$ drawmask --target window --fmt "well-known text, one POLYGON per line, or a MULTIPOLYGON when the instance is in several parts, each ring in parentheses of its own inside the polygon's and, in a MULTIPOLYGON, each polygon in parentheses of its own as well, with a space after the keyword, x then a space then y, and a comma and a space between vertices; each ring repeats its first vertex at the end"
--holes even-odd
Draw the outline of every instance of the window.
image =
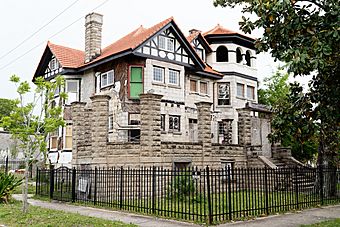
POLYGON ((135 142, 140 141, 140 129, 130 129, 132 130, 128 130, 128 141, 131 142, 135 142))
POLYGON ((143 68, 141 67, 132 67, 130 68, 129 85, 129 95, 131 99, 139 99, 139 95, 143 93, 143 68))
POLYGON ((50 133, 50 149, 53 150, 57 150, 58 148, 58 130, 54 131, 56 132, 50 133))
POLYGON ((255 88, 252 86, 247 86, 247 98, 253 100, 255 99, 255 88))
POLYGON ((246 59, 246 64, 247 66, 251 66, 251 57, 249 49, 247 52, 246 50, 245 61, 246 59))
POLYGON ((161 114, 161 130, 164 131, 165 131, 165 114, 161 114))
POLYGON ((71 104, 73 102, 79 101, 79 80, 66 80, 66 87, 65 85, 66 92, 68 96, 67 101, 66 99, 66 104, 71 104))
POLYGON ((164 68, 154 66, 153 69, 153 81, 164 83, 164 68))
POLYGON ((190 80, 190 91, 193 92, 197 92, 197 81, 195 80, 190 80))
POLYGON ((57 86, 54 93, 54 96, 59 96, 60 92, 60 86, 57 86))
POLYGON ((114 71, 112 70, 101 74, 101 88, 111 85, 114 83, 114 71))
POLYGON ((49 66, 50 70, 54 70, 59 68, 59 66, 58 62, 56 58, 52 58, 49 64, 49 66))
POLYGON ((208 84, 209 83, 205 82, 200 81, 200 93, 204 94, 208 94, 208 84))
POLYGON ((109 122, 109 128, 108 126, 109 131, 112 131, 113 129, 113 115, 110 115, 108 120, 109 122))
POLYGON ((232 142, 232 120, 223 120, 220 122, 218 122, 218 142, 222 144, 231 144, 232 142))
POLYGON ((129 125, 140 125, 140 114, 133 113, 129 113, 129 125))
POLYGON ((175 46, 174 48, 175 44, 175 40, 172 38, 161 36, 159 36, 159 42, 158 44, 160 49, 166 50, 172 52, 174 52, 175 46))
POLYGON ((179 85, 179 71, 175 70, 169 69, 169 84, 179 85))
POLYGON ((221 162, 222 168, 225 172, 225 176, 223 178, 225 181, 230 180, 232 181, 233 179, 234 167, 234 163, 236 162, 232 161, 223 161, 221 162))
POLYGON ((219 46, 216 51, 216 61, 219 62, 228 62, 228 49, 224 46, 219 46))
POLYGON ((237 96, 240 97, 244 97, 244 84, 237 83, 237 96))
POLYGON ((174 131, 175 131, 179 132, 180 130, 180 116, 170 115, 169 118, 169 130, 174 131))
POLYGON ((65 128, 65 142, 64 149, 72 149, 72 125, 68 124, 65 128))
MULTIPOLYGON (((191 162, 185 161, 176 161, 178 162, 174 162, 174 169, 178 171, 183 171, 189 169, 191 166, 191 162)), ((185 175, 185 178, 189 178, 189 176, 185 175)), ((185 179, 188 180, 190 179, 185 179)))
POLYGON ((241 50, 242 49, 238 48, 236 50, 236 57, 237 63, 241 63, 242 61, 242 55, 241 50))
POLYGON ((218 105, 230 105, 230 83, 219 83, 217 84, 218 88, 218 105))

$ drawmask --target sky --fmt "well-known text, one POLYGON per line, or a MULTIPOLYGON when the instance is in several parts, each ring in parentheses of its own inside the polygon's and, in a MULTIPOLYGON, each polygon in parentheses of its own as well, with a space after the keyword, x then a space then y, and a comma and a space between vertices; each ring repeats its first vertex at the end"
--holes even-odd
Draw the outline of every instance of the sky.
MULTIPOLYGON (((79 49, 84 50, 84 31, 85 15, 91 12, 96 12, 103 15, 102 47, 105 47, 140 26, 149 27, 172 16, 183 33, 187 36, 190 29, 195 28, 204 32, 213 28, 218 24, 235 31, 239 31, 238 23, 242 17, 241 8, 215 8, 212 0, 127 0, 24 0, 1 0, 0 5, 1 12, 0 17, 1 30, 0 37, 0 98, 16 98, 15 86, 9 80, 11 75, 15 74, 30 82, 49 39, 53 43, 79 49), (42 27, 54 18, 46 27, 42 27), (59 16, 57 16, 67 8, 69 8, 59 16)), ((268 52, 257 56, 258 79, 261 83, 264 77, 270 76, 276 69, 279 63, 275 63, 268 52)), ((261 31, 256 31, 249 36, 256 38, 261 36, 261 31)))

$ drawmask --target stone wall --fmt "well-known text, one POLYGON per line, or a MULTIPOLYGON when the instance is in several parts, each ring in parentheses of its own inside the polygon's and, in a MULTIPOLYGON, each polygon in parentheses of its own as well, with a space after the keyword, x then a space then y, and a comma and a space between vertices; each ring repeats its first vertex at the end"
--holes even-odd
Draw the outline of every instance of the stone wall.
MULTIPOLYGON (((190 166, 197 167, 203 167, 208 165, 215 168, 222 168, 222 160, 233 162, 236 167, 243 167, 247 166, 247 151, 254 150, 249 143, 250 139, 246 137, 242 144, 238 145, 213 144, 211 136, 211 103, 207 102, 200 102, 196 104, 198 115, 198 142, 171 142, 161 141, 161 127, 160 123, 161 105, 161 95, 151 94, 141 94, 140 99, 141 121, 141 137, 140 142, 108 142, 108 125, 109 101, 110 97, 106 95, 96 95, 90 98, 92 99, 91 109, 86 108, 84 103, 73 103, 72 108, 73 130, 73 165, 102 166, 102 167, 119 166, 139 167, 144 166, 162 166, 166 168, 173 168, 176 163, 189 163, 190 166)), ((248 116, 242 112, 240 118, 246 121, 240 128, 244 130, 243 132, 248 132, 248 116)))

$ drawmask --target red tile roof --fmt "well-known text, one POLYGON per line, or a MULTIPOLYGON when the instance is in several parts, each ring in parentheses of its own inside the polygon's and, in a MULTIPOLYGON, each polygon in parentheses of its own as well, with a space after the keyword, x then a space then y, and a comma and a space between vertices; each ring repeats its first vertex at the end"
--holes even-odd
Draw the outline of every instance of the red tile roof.
POLYGON ((219 24, 216 25, 218 26, 216 26, 212 29, 202 34, 203 36, 212 35, 239 35, 247 37, 254 40, 254 38, 250 37, 240 33, 230 30, 225 28, 219 24))
POLYGON ((67 47, 54 44, 52 44, 49 40, 47 44, 53 54, 58 60, 62 67, 69 68, 75 68, 79 67, 84 64, 84 53, 83 51, 67 47))

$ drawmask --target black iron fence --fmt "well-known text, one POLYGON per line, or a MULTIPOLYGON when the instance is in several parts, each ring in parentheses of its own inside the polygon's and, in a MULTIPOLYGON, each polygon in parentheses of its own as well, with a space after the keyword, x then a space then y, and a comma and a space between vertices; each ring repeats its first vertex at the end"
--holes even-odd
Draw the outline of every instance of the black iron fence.
POLYGON ((63 168, 47 170, 37 170, 36 185, 36 194, 42 196, 48 196, 52 199, 62 201, 75 202, 119 209, 179 219, 211 224, 231 220, 238 220, 258 216, 340 202, 340 170, 331 169, 297 168, 263 169, 250 168, 246 169, 211 169, 207 167, 203 169, 194 168, 177 170, 170 170, 157 167, 136 169, 120 168, 73 169, 63 168))
POLYGON ((23 169, 25 168, 25 164, 24 160, 14 159, 9 159, 8 155, 6 158, 0 159, 0 171, 4 171, 4 172, 8 173, 8 171, 12 170, 14 171, 19 169, 23 169))

